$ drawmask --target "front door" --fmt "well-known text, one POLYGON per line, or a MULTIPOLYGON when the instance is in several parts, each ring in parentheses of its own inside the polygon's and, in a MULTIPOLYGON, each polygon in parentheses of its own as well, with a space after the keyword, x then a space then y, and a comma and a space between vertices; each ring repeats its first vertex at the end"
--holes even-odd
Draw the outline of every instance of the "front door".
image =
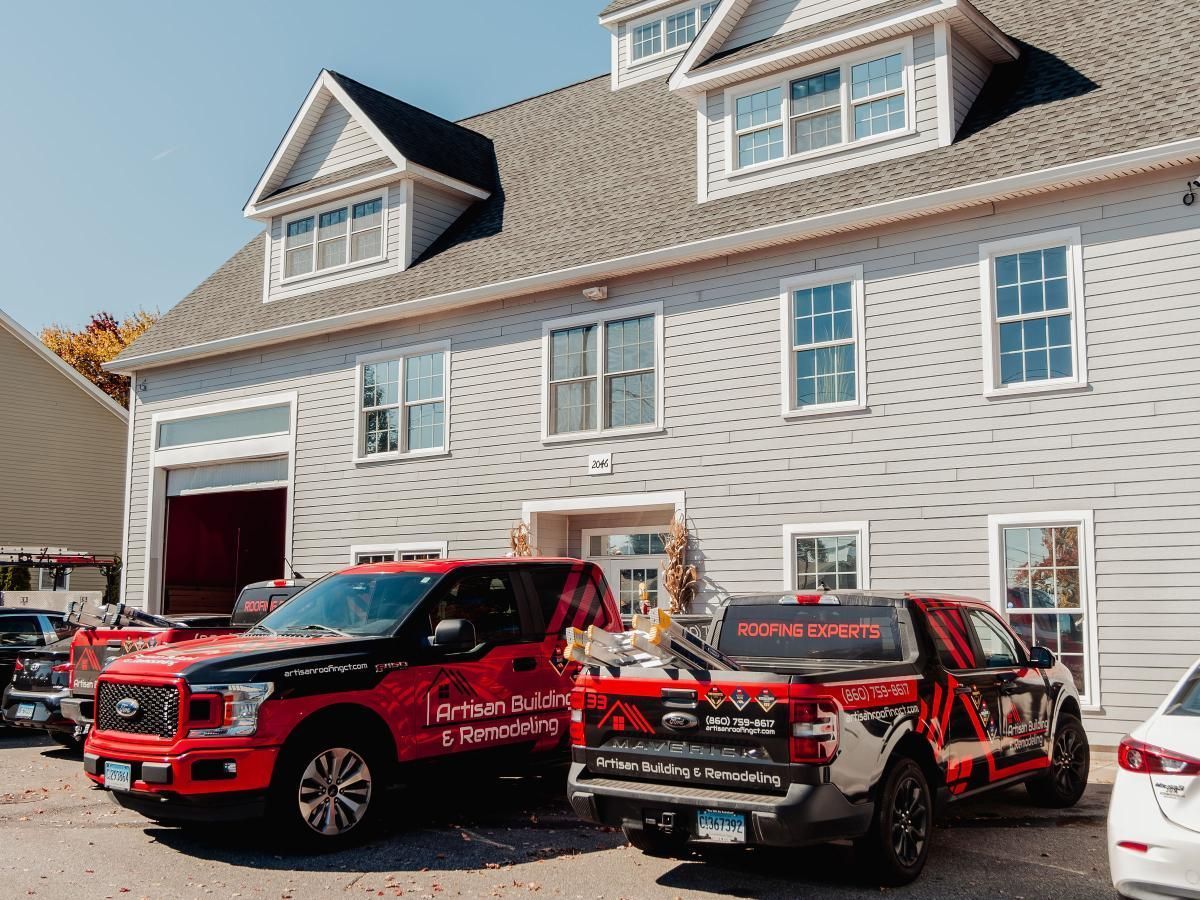
POLYGON ((634 527, 583 531, 584 557, 600 566, 625 619, 658 606, 662 595, 661 575, 665 563, 663 535, 656 530, 642 526, 634 527))

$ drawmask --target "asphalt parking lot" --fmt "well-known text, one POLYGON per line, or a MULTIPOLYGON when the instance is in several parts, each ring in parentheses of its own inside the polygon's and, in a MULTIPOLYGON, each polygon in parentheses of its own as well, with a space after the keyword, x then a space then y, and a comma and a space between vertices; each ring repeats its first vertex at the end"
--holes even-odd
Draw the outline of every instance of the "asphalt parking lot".
POLYGON ((273 845, 263 827, 187 832, 158 826, 114 806, 102 792, 92 790, 77 759, 44 739, 0 730, 0 895, 7 897, 70 898, 203 898, 448 897, 693 898, 867 898, 886 894, 908 898, 1092 899, 1112 896, 1103 841, 1108 787, 1093 784, 1079 808, 1052 813, 1026 805, 1022 789, 958 806, 935 834, 935 844, 923 878, 907 888, 885 891, 857 882, 848 848, 837 846, 801 851, 731 851, 673 861, 647 858, 625 845, 620 833, 583 824, 570 815, 557 778, 484 779, 396 792, 390 799, 395 814, 378 838, 353 850, 325 856, 297 856, 273 845))

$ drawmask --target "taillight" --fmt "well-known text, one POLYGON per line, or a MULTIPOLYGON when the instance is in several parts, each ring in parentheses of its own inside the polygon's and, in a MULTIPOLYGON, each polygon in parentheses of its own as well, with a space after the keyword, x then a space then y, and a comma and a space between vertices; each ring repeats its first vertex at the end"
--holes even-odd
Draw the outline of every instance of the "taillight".
POLYGON ((25 668, 18 658, 14 663, 14 673, 24 671, 24 667, 25 668))
POLYGON ((791 704, 791 716, 792 734, 790 742, 790 758, 793 763, 820 765, 828 764, 835 755, 839 740, 839 714, 837 705, 830 699, 792 699, 791 704))
POLYGON ((570 693, 569 698, 570 720, 569 731, 571 746, 585 746, 584 710, 585 696, 588 692, 586 688, 574 687, 570 693))
POLYGON ((62 674, 69 673, 72 667, 70 663, 63 663, 52 666, 52 672, 62 674))
POLYGON ((1159 774, 1171 776, 1200 776, 1200 760, 1126 737, 1120 744, 1118 750, 1118 763, 1121 768, 1131 772, 1147 774, 1159 774))

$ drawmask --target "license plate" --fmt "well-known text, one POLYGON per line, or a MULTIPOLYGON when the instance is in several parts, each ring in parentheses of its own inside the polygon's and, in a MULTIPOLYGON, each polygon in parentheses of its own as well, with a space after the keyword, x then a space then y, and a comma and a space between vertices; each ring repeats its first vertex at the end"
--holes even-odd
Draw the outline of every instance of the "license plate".
POLYGON ((18 705, 15 716, 16 719, 30 719, 33 717, 35 708, 33 704, 22 703, 18 705))
POLYGON ((131 764, 107 761, 104 766, 104 779, 106 788, 113 790, 129 791, 131 787, 131 764))
POLYGON ((696 837, 700 839, 726 843, 745 843, 745 819, 743 815, 729 812, 705 810, 697 813, 697 822, 696 837))

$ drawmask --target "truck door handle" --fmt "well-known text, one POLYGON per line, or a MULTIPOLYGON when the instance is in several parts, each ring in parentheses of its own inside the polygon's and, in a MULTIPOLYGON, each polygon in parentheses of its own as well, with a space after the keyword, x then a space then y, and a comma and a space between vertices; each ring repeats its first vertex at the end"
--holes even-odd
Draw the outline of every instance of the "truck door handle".
POLYGON ((536 666, 536 659, 532 657, 514 658, 512 665, 513 671, 520 672, 532 671, 536 666))

